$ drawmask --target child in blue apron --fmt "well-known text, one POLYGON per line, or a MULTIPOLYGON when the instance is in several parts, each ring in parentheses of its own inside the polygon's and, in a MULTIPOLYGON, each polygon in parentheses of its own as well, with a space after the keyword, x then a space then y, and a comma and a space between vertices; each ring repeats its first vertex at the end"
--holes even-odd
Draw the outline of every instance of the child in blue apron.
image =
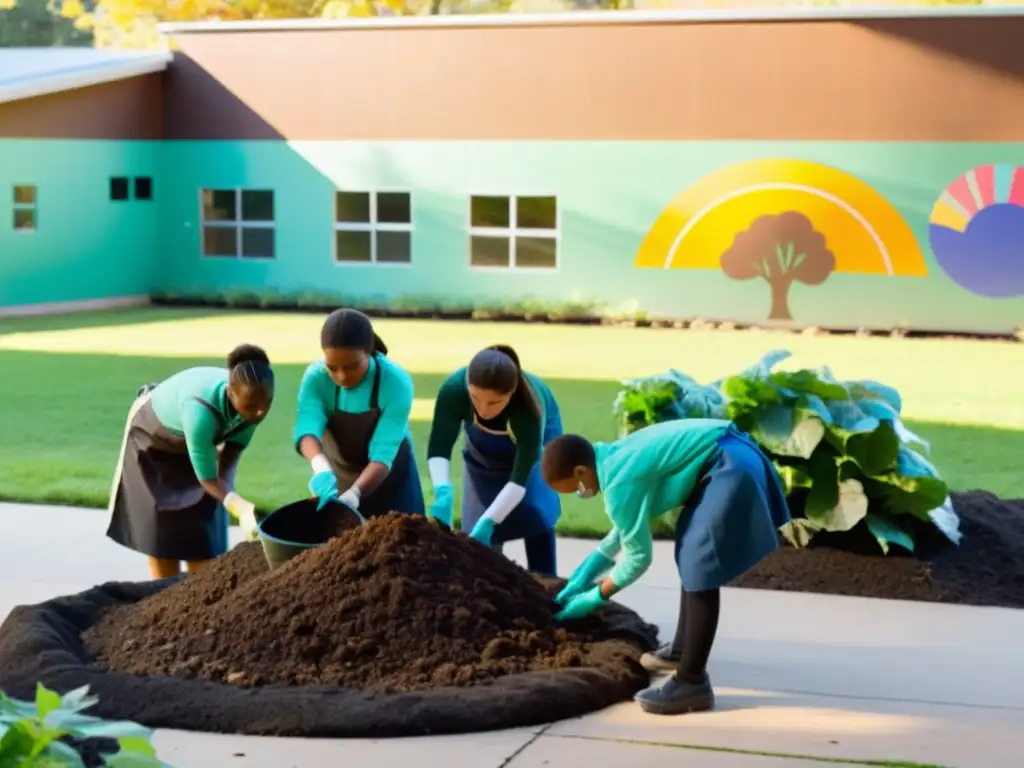
POLYGON ((185 369, 158 384, 141 387, 129 412, 109 504, 110 522, 107 535, 116 542, 148 556, 152 577, 165 578, 179 574, 182 560, 192 573, 228 550, 228 514, 237 517, 247 535, 255 531, 254 506, 234 492, 234 479, 239 459, 272 405, 275 378, 266 353, 254 345, 242 345, 229 354, 226 368, 200 367, 185 369))
POLYGON ((436 498, 428 514, 450 526, 453 515, 453 494, 450 477, 450 458, 461 428, 466 432, 463 453, 464 475, 461 528, 483 544, 501 551, 502 543, 523 538, 530 571, 553 576, 556 571, 555 525, 561 514, 559 497, 543 481, 538 466, 543 445, 563 433, 558 406, 549 388, 537 377, 522 370, 516 352, 509 346, 495 345, 478 353, 467 366, 448 376, 437 396, 428 447, 428 467, 436 498))
POLYGON ((374 331, 369 317, 353 309, 339 309, 328 315, 321 332, 322 359, 308 366, 300 385, 294 443, 299 453, 311 463, 313 474, 309 484, 310 492, 319 498, 321 506, 334 499, 340 500, 364 518, 390 513, 424 514, 423 494, 413 452, 409 424, 414 395, 412 378, 404 369, 387 358, 388 348, 374 331))
POLYGON ((558 617, 563 620, 583 617, 638 579, 650 566, 653 554, 652 520, 679 509, 675 532, 675 557, 682 584, 679 619, 674 641, 642 659, 646 667, 676 671, 659 687, 651 686, 635 696, 642 709, 655 714, 677 714, 712 709, 715 698, 706 669, 718 624, 721 588, 778 548, 778 529, 791 519, 779 476, 765 454, 729 421, 708 419, 683 419, 646 427, 617 442, 592 444, 579 435, 566 435, 551 442, 545 449, 541 465, 545 481, 560 493, 575 493, 586 499, 603 492, 605 509, 614 527, 571 577, 557 599, 564 607, 558 617))

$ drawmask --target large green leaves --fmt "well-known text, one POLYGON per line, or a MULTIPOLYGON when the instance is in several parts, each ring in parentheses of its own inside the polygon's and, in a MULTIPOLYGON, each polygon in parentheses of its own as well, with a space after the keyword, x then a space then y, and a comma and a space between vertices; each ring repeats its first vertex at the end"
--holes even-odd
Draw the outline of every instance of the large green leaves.
POLYGON ((902 398, 894 388, 875 381, 838 381, 827 367, 816 370, 776 371, 774 367, 791 356, 787 350, 774 350, 743 371, 705 386, 678 372, 626 382, 614 405, 622 434, 662 421, 699 417, 728 418, 751 436, 774 461, 795 518, 781 532, 795 546, 806 546, 819 531, 844 532, 865 524, 886 554, 892 545, 913 551, 912 528, 899 522, 904 516, 934 523, 954 543, 960 543, 959 521, 949 500, 948 489, 922 451, 928 451, 928 443, 908 430, 901 420, 902 398))

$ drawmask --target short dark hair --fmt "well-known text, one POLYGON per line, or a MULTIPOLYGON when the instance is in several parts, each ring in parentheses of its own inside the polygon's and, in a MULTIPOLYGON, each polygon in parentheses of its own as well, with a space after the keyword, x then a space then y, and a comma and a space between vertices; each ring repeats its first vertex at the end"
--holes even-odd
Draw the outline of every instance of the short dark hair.
POLYGON ((321 330, 321 349, 359 349, 369 354, 378 353, 385 356, 388 354, 388 347, 374 331, 370 318, 358 310, 347 308, 334 310, 326 319, 321 330))
POLYGON ((563 480, 572 477, 577 466, 584 466, 591 469, 596 469, 596 456, 594 447, 591 442, 581 435, 573 434, 564 434, 553 439, 545 446, 541 461, 542 474, 544 479, 549 482, 563 480))
POLYGON ((227 367, 229 371, 229 382, 234 386, 261 387, 271 387, 274 383, 274 374, 267 353, 261 348, 255 345, 243 344, 230 351, 227 360, 227 367))
POLYGON ((511 394, 514 402, 523 403, 538 420, 542 415, 536 394, 523 373, 518 355, 511 346, 496 343, 475 354, 468 367, 467 376, 470 385, 504 395, 511 394))

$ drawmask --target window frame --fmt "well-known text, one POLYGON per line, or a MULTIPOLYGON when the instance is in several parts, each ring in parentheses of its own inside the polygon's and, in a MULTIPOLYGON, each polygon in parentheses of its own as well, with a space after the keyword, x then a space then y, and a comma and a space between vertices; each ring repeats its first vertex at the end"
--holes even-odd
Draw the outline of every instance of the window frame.
POLYGON ((11 231, 16 234, 23 235, 37 234, 39 227, 38 215, 39 197, 38 185, 25 183, 11 183, 11 211, 10 215, 11 231), (20 228, 15 225, 15 218, 18 211, 31 211, 33 226, 30 228, 20 228), (33 203, 19 203, 16 199, 16 191, 20 188, 31 188, 33 192, 33 203))
POLYGON ((227 187, 201 186, 198 190, 199 218, 199 251, 201 258, 207 259, 224 260, 234 259, 240 261, 260 263, 277 260, 277 203, 276 190, 268 187, 227 187), (274 219, 267 221, 250 221, 242 219, 242 195, 243 191, 260 192, 268 192, 273 195, 274 207, 274 219), (205 220, 204 191, 218 192, 231 191, 235 192, 235 218, 231 220, 205 220), (246 229, 274 230, 274 252, 272 256, 246 256, 243 252, 243 232, 246 229), (206 254, 205 249, 205 231, 207 227, 217 229, 234 229, 236 250, 234 256, 206 254))
POLYGON ((470 192, 466 197, 466 215, 467 233, 466 237, 467 261, 469 269, 480 272, 554 274, 561 270, 561 233, 562 215, 559 202, 559 197, 555 192, 534 190, 511 192, 478 191, 470 192), (516 225, 517 207, 518 198, 549 197, 554 198, 556 220, 554 229, 538 228, 521 228, 516 225), (555 246, 555 263, 553 267, 519 266, 515 263, 516 253, 515 242, 517 236, 542 238, 554 240, 555 246), (474 226, 472 222, 472 201, 474 197, 496 197, 509 199, 509 227, 486 227, 474 226), (472 263, 472 240, 473 236, 492 237, 504 237, 509 241, 509 266, 479 266, 472 263))
POLYGON ((362 188, 347 188, 335 187, 331 195, 332 241, 332 262, 335 267, 369 267, 408 268, 414 265, 414 246, 413 248, 415 209, 415 197, 413 191, 384 187, 362 188), (337 222, 337 193, 369 194, 370 222, 337 222), (337 232, 370 232, 370 249, 371 259, 367 261, 339 260, 338 255, 337 232), (409 234, 409 260, 404 262, 394 261, 378 261, 376 232, 397 232, 409 234), (378 209, 377 198, 378 194, 406 194, 409 199, 409 223, 377 222, 378 209))

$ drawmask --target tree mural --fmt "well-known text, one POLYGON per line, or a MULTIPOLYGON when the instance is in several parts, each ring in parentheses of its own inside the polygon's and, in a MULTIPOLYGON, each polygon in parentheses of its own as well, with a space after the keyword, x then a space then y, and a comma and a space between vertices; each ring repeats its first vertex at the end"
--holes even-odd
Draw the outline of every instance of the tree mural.
POLYGON ((810 220, 799 212, 789 211, 776 215, 762 216, 754 221, 750 228, 736 236, 731 247, 721 257, 721 269, 729 277, 736 280, 748 280, 759 277, 768 283, 771 293, 770 320, 792 320, 788 300, 791 285, 795 281, 810 285, 822 284, 834 270, 836 265, 835 256, 827 247, 825 237, 815 230, 810 220))

